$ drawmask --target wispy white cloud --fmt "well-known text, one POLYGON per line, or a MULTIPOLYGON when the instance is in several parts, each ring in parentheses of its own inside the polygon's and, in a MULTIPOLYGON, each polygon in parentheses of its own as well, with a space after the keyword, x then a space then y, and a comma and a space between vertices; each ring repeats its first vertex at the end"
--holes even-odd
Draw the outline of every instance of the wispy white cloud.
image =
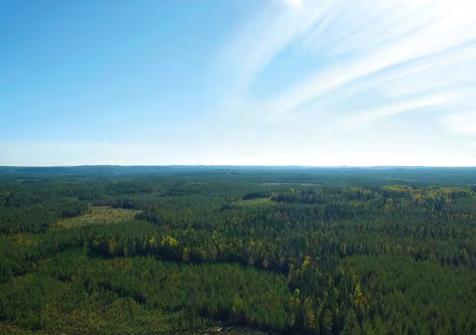
POLYGON ((331 6, 332 1, 328 0, 319 1, 319 5, 303 0, 271 1, 253 18, 240 27, 230 41, 219 52, 218 59, 213 60, 228 76, 231 71, 232 81, 236 82, 231 86, 238 91, 245 89, 260 72, 264 68, 284 49, 298 37, 306 33, 318 20, 323 18, 327 9, 331 6))
MULTIPOLYGON (((259 17, 244 26, 226 48, 233 57, 222 56, 235 65, 240 90, 229 92, 243 106, 247 106, 255 115, 259 114, 267 119, 286 119, 285 115, 292 114, 309 103, 331 96, 341 97, 362 95, 361 100, 366 98, 368 111, 366 118, 374 119, 368 115, 394 115, 396 110, 416 110, 409 107, 415 104, 421 108, 446 102, 445 98, 432 97, 430 105, 427 95, 440 93, 445 87, 454 91, 459 89, 470 90, 476 94, 476 3, 463 0, 391 0, 387 1, 363 0, 358 2, 337 0, 318 2, 302 2, 291 10, 282 7, 276 12, 259 17), (275 93, 274 97, 253 101, 247 95, 246 89, 281 52, 300 43, 303 52, 310 53, 325 63, 316 66, 314 72, 288 83, 286 89, 275 93), (403 101, 395 106, 395 99, 407 97, 412 100, 407 102, 403 101)), ((337 100, 334 106, 326 106, 326 109, 344 110, 337 100)), ((317 103, 316 110, 323 110, 317 103)), ((344 112, 352 113, 352 109, 344 112)))
POLYGON ((302 7, 303 3, 303 0, 285 0, 285 4, 287 4, 290 8, 294 9, 298 9, 302 7))
POLYGON ((427 110, 433 108, 441 108, 441 106, 448 106, 462 96, 453 92, 449 92, 447 93, 442 93, 431 95, 418 97, 413 99, 406 99, 390 104, 386 104, 385 106, 359 112, 355 112, 350 116, 344 119, 344 123, 343 125, 344 129, 356 129, 370 124, 381 119, 395 115, 424 109, 427 110))
POLYGON ((476 136, 476 108, 471 111, 457 112, 455 113, 444 115, 440 117, 440 122, 448 129, 456 134, 463 135, 471 135, 476 136))
POLYGON ((364 56, 345 62, 341 62, 325 69, 318 70, 314 75, 298 84, 277 98, 267 103, 267 110, 273 113, 285 113, 313 99, 315 99, 327 93, 332 92, 337 90, 347 83, 361 79, 369 75, 389 68, 396 65, 440 52, 464 42, 466 40, 461 36, 450 38, 441 37, 441 41, 435 42, 436 36, 431 36, 426 32, 421 32, 382 49, 375 50, 364 56))

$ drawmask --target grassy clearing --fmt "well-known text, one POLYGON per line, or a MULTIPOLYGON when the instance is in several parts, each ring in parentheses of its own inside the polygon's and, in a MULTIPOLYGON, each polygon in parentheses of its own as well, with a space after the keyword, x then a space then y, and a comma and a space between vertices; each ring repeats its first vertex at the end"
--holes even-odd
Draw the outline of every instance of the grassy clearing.
POLYGON ((255 207, 260 206, 273 205, 271 198, 254 198, 256 199, 240 200, 234 201, 232 204, 237 207, 241 208, 246 207, 255 207))
POLYGON ((111 224, 118 223, 130 220, 134 218, 139 211, 135 210, 126 209, 118 208, 113 208, 106 206, 92 206, 90 212, 86 214, 77 217, 62 219, 55 224, 56 228, 69 228, 93 224, 111 224))

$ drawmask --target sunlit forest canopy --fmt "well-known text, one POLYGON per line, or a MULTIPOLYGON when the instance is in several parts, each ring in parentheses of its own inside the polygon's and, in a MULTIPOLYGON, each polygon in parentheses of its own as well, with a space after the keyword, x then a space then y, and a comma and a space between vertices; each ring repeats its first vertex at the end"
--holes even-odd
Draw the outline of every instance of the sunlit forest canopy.
POLYGON ((152 167, 88 166, 65 168, 0 168, 0 334, 212 334, 240 332, 253 334, 470 334, 476 331, 476 168, 338 168, 198 166, 152 167))

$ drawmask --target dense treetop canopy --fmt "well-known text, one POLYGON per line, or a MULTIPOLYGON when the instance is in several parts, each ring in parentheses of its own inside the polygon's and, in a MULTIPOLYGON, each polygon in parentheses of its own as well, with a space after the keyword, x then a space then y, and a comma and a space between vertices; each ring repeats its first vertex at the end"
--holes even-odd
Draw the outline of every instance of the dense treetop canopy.
POLYGON ((235 330, 246 332, 317 334, 468 334, 476 332, 476 175, 474 169, 389 168, 373 169, 249 168, 217 167, 79 167, 75 168, 0 168, 0 332, 7 334, 124 334, 217 333, 235 330))

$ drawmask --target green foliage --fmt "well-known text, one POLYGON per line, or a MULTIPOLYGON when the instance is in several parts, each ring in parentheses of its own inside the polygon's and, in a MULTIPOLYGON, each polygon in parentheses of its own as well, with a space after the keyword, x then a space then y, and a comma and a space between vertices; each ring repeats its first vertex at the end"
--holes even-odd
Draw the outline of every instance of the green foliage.
POLYGON ((23 334, 157 334, 209 332, 221 328, 257 329, 272 333, 328 334, 476 334, 476 201, 474 188, 458 185, 427 185, 423 182, 387 182, 364 174, 350 178, 348 174, 323 174, 318 177, 304 171, 268 171, 266 178, 259 170, 231 173, 211 169, 198 172, 190 171, 115 175, 87 173, 72 176, 22 175, 0 178, 0 333, 23 334))

